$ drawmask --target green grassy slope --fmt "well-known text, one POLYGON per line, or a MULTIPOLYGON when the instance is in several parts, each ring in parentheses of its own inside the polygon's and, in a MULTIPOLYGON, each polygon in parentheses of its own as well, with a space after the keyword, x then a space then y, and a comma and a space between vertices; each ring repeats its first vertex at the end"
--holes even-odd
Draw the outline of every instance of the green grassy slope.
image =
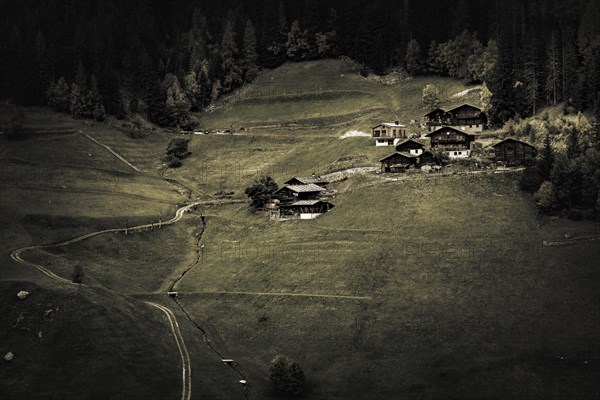
POLYGON ((219 129, 227 127, 248 128, 256 126, 283 125, 287 127, 306 128, 313 128, 323 133, 336 133, 350 126, 363 130, 383 120, 390 121, 398 119, 407 124, 413 119, 419 120, 424 111, 421 102, 422 89, 429 83, 435 83, 441 93, 442 106, 457 104, 466 101, 479 101, 474 95, 458 98, 451 97, 467 88, 456 80, 444 78, 423 78, 409 79, 388 85, 364 78, 351 71, 338 60, 322 60, 313 62, 299 63, 287 63, 277 69, 261 74, 257 81, 227 98, 226 102, 215 111, 205 115, 202 120, 207 129, 219 129))
MULTIPOLYGON (((179 286, 181 302, 227 346, 247 368, 258 385, 258 396, 269 396, 268 382, 264 381, 270 356, 279 353, 291 354, 306 368, 310 386, 310 398, 549 398, 553 397, 592 398, 600 389, 591 378, 599 371, 597 341, 600 334, 598 311, 600 280, 597 265, 600 249, 597 243, 562 249, 542 248, 541 242, 561 230, 561 226, 541 226, 529 199, 518 191, 513 176, 491 175, 477 178, 447 177, 426 183, 396 182, 353 191, 336 199, 337 208, 313 221, 268 222, 264 215, 251 215, 241 206, 224 207, 208 217, 201 265, 189 272, 179 286), (219 292, 251 292, 370 296, 372 300, 239 294, 219 292), (258 322, 263 315, 269 318, 267 322, 258 322)), ((593 226, 579 225, 579 233, 593 232, 593 226)))

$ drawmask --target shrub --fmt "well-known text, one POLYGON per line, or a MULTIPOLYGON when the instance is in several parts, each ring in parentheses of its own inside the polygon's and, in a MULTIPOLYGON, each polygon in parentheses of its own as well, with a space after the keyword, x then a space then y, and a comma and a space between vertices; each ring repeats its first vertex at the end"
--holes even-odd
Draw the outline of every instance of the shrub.
POLYGON ((286 356, 278 355, 274 357, 271 363, 270 372, 270 378, 276 393, 287 395, 297 396, 302 394, 304 390, 305 378, 304 374, 298 363, 289 359, 286 356))
POLYGON ((551 213, 556 210, 558 205, 554 185, 548 181, 544 181, 538 190, 535 194, 535 199, 540 211, 547 214, 551 213))
POLYGON ((251 200, 251 205, 256 209, 262 209, 272 196, 277 191, 278 187, 275 181, 269 176, 263 176, 263 177, 255 181, 254 184, 245 189, 245 193, 251 200))

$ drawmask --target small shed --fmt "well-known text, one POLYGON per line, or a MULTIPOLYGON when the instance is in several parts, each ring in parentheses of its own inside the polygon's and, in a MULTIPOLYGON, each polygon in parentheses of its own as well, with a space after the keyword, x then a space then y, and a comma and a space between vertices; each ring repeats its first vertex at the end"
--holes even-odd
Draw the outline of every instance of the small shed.
POLYGON ((495 152, 496 162, 505 162, 507 166, 527 165, 535 158, 537 151, 534 146, 526 142, 511 138, 507 138, 493 145, 495 152))

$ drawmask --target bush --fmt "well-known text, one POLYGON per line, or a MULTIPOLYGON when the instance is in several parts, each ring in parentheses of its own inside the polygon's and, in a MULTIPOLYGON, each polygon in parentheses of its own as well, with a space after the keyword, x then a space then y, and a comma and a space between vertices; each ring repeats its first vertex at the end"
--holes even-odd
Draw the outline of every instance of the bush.
POLYGON ((276 355, 271 363, 270 372, 270 378, 276 393, 287 395, 297 396, 302 394, 304 390, 305 378, 304 374, 299 365, 299 364, 282 355, 276 355))
POLYGON ((188 157, 192 154, 188 149, 188 140, 179 138, 172 139, 167 148, 166 153, 165 160, 169 168, 178 168, 182 166, 182 160, 188 157))
POLYGON ((263 176, 263 177, 255 181, 253 185, 245 189, 245 193, 251 200, 251 205, 256 209, 262 209, 272 196, 277 191, 278 187, 275 181, 269 176, 263 176))
POLYGON ((543 181, 540 170, 537 163, 533 162, 524 170, 521 176, 519 184, 520 185, 520 189, 532 193, 537 191, 540 187, 543 181))
POLYGON ((540 211, 544 213, 549 214, 556 210, 558 205, 556 196, 556 192, 553 184, 548 181, 544 181, 538 190, 535 194, 535 199, 540 211))

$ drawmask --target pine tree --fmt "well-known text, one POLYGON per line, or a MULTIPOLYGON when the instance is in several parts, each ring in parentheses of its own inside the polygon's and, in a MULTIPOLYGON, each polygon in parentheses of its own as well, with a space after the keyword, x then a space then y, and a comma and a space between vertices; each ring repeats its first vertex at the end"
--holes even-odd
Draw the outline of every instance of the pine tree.
POLYGON ((243 40, 243 44, 241 65, 245 81, 249 82, 254 80, 257 76, 259 71, 257 62, 258 58, 257 48, 257 44, 254 27, 250 19, 248 19, 244 32, 243 40))
POLYGON ((542 176, 545 180, 549 179, 553 166, 554 160, 554 151, 552 145, 552 141, 549 133, 547 132, 544 139, 544 145, 539 155, 540 172, 542 176))
POLYGON ((420 75, 423 71, 422 58, 421 49, 416 39, 412 39, 408 44, 405 61, 407 71, 414 75, 420 75))
POLYGON ((558 95, 560 92, 560 85, 561 79, 559 45, 556 32, 553 31, 552 35, 547 47, 546 78, 546 83, 545 88, 547 101, 556 106, 558 99, 558 95))
POLYGON ((436 86, 432 84, 428 84, 422 91, 422 101, 426 108, 431 109, 438 107, 439 103, 439 90, 436 86))
POLYGON ((525 54, 526 56, 526 60, 523 66, 523 74, 525 81, 525 85, 526 101, 532 114, 536 114, 540 96, 540 76, 541 72, 539 68, 539 63, 537 49, 535 43, 529 43, 526 48, 525 54))
POLYGON ((292 24, 289 32, 287 36, 286 47, 286 53, 289 58, 293 60, 301 60, 306 58, 309 53, 310 49, 307 30, 302 30, 300 27, 299 21, 295 20, 292 24))
POLYGON ((242 82, 242 71, 239 64, 238 55, 239 51, 236 42, 235 33, 232 20, 228 20, 225 27, 220 49, 221 62, 221 66, 223 73, 222 86, 223 92, 227 93, 239 86, 242 82))
POLYGON ((57 111, 66 113, 70 111, 70 97, 71 91, 65 79, 61 76, 56 83, 52 83, 48 89, 47 94, 48 105, 52 107, 57 111))

